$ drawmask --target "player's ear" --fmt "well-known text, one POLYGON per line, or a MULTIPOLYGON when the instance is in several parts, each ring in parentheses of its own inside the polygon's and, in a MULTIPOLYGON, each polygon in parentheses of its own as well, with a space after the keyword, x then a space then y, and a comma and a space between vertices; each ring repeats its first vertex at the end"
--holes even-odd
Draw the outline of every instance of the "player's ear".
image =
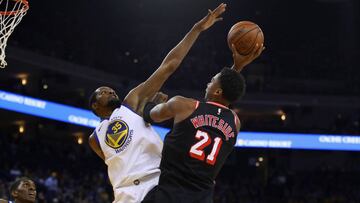
POLYGON ((95 101, 93 104, 92 102, 91 108, 96 111, 98 107, 98 105, 95 101))
POLYGON ((11 196, 15 198, 18 197, 18 192, 19 191, 15 190, 11 192, 11 196))
POLYGON ((219 96, 221 96, 223 91, 221 88, 217 88, 214 93, 214 95, 219 96))

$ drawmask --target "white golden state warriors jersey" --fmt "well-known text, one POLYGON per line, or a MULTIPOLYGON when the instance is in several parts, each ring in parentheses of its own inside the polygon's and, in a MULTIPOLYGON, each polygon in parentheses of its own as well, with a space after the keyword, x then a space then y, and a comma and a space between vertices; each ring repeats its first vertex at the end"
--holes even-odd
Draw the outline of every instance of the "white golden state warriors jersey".
POLYGON ((116 190, 123 187, 134 185, 134 181, 140 180, 144 177, 155 174, 158 178, 160 174, 159 166, 161 158, 161 154, 163 143, 159 136, 151 126, 147 126, 141 117, 123 104, 121 107, 114 110, 109 120, 104 120, 95 130, 95 134, 105 157, 105 162, 108 167, 108 174, 115 193, 116 190))

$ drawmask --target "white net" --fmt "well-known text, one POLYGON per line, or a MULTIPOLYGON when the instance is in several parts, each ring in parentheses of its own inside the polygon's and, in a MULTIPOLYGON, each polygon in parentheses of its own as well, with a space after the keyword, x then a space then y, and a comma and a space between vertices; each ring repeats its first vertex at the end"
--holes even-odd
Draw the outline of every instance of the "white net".
POLYGON ((14 30, 15 27, 19 24, 23 17, 26 13, 29 7, 27 0, 0 0, 0 68, 4 68, 7 64, 5 60, 5 49, 7 45, 7 40, 14 30))

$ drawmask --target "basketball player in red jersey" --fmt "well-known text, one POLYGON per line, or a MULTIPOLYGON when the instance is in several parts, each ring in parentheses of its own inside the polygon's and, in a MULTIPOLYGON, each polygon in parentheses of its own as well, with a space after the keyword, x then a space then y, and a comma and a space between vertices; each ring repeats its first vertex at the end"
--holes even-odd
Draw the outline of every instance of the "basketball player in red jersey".
POLYGON ((200 34, 222 19, 220 16, 225 10, 226 4, 220 4, 217 8, 207 14, 204 18, 197 22, 178 45, 170 51, 160 66, 147 80, 131 90, 122 102, 113 90, 107 87, 99 87, 93 94, 90 99, 90 107, 95 114, 104 120, 99 124, 89 139, 89 143, 91 147, 104 161, 108 168, 108 175, 114 191, 115 203, 137 203, 142 201, 144 196, 157 184, 160 174, 159 164, 161 159, 162 141, 153 128, 146 125, 142 117, 143 103, 159 91, 163 84, 173 72, 177 69, 189 50, 200 34))
POLYGON ((161 173, 158 186, 151 190, 144 198, 143 203, 212 203, 215 178, 224 164, 226 159, 233 149, 236 142, 237 135, 240 129, 240 121, 238 117, 228 106, 242 96, 245 90, 245 82, 243 76, 239 73, 243 67, 259 56, 263 50, 263 45, 257 44, 255 50, 250 54, 246 56, 239 55, 233 45, 232 47, 234 62, 233 68, 225 68, 219 73, 214 76, 208 84, 205 93, 205 102, 200 102, 194 99, 177 96, 171 98, 168 102, 156 105, 155 103, 148 102, 144 109, 144 120, 151 123, 164 121, 170 119, 174 119, 173 129, 167 134, 165 138, 160 167, 161 173))

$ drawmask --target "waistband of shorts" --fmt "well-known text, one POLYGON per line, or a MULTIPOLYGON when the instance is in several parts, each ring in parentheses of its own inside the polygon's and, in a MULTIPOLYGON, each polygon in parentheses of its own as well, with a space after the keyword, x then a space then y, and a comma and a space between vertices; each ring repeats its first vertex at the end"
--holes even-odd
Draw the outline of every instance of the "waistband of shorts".
POLYGON ((127 187, 131 186, 138 185, 146 183, 155 179, 158 181, 161 172, 159 171, 161 170, 148 174, 144 175, 138 178, 130 178, 121 184, 120 184, 113 188, 116 189, 118 189, 123 187, 127 187))

